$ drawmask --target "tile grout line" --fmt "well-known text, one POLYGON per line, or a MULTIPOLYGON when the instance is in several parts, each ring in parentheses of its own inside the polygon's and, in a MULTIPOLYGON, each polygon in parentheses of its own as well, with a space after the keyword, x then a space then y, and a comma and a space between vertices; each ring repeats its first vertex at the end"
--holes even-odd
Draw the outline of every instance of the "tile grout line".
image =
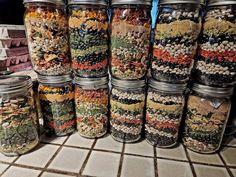
POLYGON ((95 139, 86 157, 80 170, 78 174, 77 173, 77 177, 84 176, 82 174, 86 166, 90 156, 96 144, 97 140, 98 139, 95 139))
POLYGON ((192 162, 186 147, 184 146, 183 146, 185 153, 189 163, 193 176, 193 177, 197 177, 193 164, 193 162, 192 162))
POLYGON ((154 173, 155 177, 158 177, 158 173, 157 160, 157 154, 156 147, 153 147, 154 157, 153 161, 154 159, 154 173))
POLYGON ((220 153, 217 153, 224 165, 227 171, 230 176, 230 177, 234 177, 234 175, 232 173, 230 169, 227 165, 227 164, 223 158, 220 153))
POLYGON ((5 163, 1 161, 0 162, 4 164, 8 164, 9 166, 0 174, 1 177, 14 163, 21 157, 19 156, 17 158, 16 156, 16 160, 15 158, 12 162, 8 163, 10 164, 6 163, 5 163))
POLYGON ((58 154, 61 150, 62 149, 64 144, 65 144, 70 137, 71 136, 67 136, 63 143, 61 144, 54 154, 47 163, 44 167, 40 174, 39 173, 38 177, 41 177, 45 170, 45 169, 49 168, 48 167, 58 154))
POLYGON ((125 145, 127 144, 123 143, 122 150, 120 158, 118 171, 117 176, 118 177, 122 176, 121 175, 123 162, 124 157, 125 147, 125 145))

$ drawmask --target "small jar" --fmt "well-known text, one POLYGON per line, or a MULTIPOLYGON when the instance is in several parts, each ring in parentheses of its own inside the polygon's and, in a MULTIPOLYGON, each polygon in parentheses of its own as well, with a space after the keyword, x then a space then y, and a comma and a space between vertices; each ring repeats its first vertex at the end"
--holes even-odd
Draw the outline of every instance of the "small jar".
POLYGON ((27 76, 0 76, 0 152, 7 156, 11 156, 24 154, 36 147, 39 142, 39 136, 38 132, 39 126, 38 119, 34 102, 31 77, 27 76))
POLYGON ((70 73, 70 62, 68 34, 67 25, 67 19, 65 11, 65 6, 62 0, 24 0, 24 4, 26 9, 24 19, 25 24, 29 50, 30 56, 34 69, 38 74, 45 75, 62 75, 70 73))
POLYGON ((112 6, 113 12, 111 24, 111 65, 110 69, 112 76, 119 79, 130 80, 135 80, 144 78, 147 72, 148 66, 148 56, 150 45, 151 19, 151 0, 112 0, 112 6))
POLYGON ((106 134, 107 130, 108 122, 108 104, 109 96, 108 77, 94 78, 86 78, 76 77, 75 82, 76 82, 75 93, 76 116, 77 118, 77 128, 78 132, 82 137, 89 138, 97 138, 101 137, 106 134))
POLYGON ((173 83, 186 83, 189 79, 191 71, 193 64, 193 60, 196 53, 197 45, 197 41, 201 28, 201 11, 200 0, 161 0, 155 33, 155 38, 153 50, 153 58, 151 64, 152 75, 156 80, 173 83))
POLYGON ((199 41, 199 50, 195 60, 194 71, 194 79, 199 83, 210 86, 225 87, 236 84, 236 20, 236 1, 228 0, 220 1, 222 0, 210 0, 208 9, 203 25, 203 31, 199 41))
POLYGON ((231 107, 231 103, 230 98, 233 92, 233 88, 220 88, 212 87, 196 84, 195 83, 192 89, 192 92, 188 100, 184 131, 183 136, 183 142, 186 147, 193 151, 204 153, 212 153, 216 152, 220 148, 228 119, 231 107))
POLYGON ((108 23, 107 2, 104 0, 94 1, 96 0, 69 0, 69 27, 70 43, 70 47, 72 58, 72 67, 76 75, 83 77, 99 77, 107 75, 108 71, 108 23))
POLYGON ((38 75, 39 85, 38 89, 41 109, 42 114, 44 123, 44 128, 47 134, 50 135, 63 136, 68 135, 74 132, 76 128, 76 123, 74 105, 74 89, 72 83, 72 79, 70 75, 58 76, 46 76, 38 75))
POLYGON ((141 137, 141 132, 143 124, 144 109, 145 103, 145 80, 133 81, 129 81, 119 80, 112 78, 112 87, 110 97, 110 122, 111 128, 110 126, 111 135, 114 139, 120 142, 132 143, 138 141, 141 137))
POLYGON ((185 102, 184 92, 188 84, 172 84, 161 82, 156 81, 152 78, 149 83, 149 87, 148 91, 146 109, 145 134, 147 142, 154 146, 162 147, 165 148, 172 147, 176 145, 178 140, 179 134, 180 125, 182 118, 185 102))

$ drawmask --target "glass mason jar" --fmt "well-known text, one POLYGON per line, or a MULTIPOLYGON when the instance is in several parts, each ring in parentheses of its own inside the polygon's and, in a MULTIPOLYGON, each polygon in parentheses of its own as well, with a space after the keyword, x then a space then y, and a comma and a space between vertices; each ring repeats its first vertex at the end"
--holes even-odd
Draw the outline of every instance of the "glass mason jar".
POLYGON ((154 146, 163 147, 172 147, 176 145, 178 140, 180 125, 182 118, 185 103, 185 99, 184 92, 188 84, 172 84, 161 82, 156 81, 152 78, 149 83, 149 87, 148 91, 146 109, 145 133, 147 142, 154 146))
POLYGON ((193 91, 190 96, 188 100, 184 131, 183 136, 183 142, 186 147, 193 151, 204 153, 214 153, 220 148, 228 119, 231 107, 231 103, 230 98, 233 92, 233 88, 220 88, 212 87, 196 84, 194 84, 192 89, 193 91))
POLYGON ((119 79, 130 80, 135 80, 144 78, 147 72, 148 66, 148 56, 150 45, 151 19, 151 0, 113 0, 112 3, 113 12, 111 24, 111 64, 110 71, 112 76, 119 79))
POLYGON ((0 152, 8 156, 20 155, 28 152, 34 148, 39 142, 39 136, 38 132, 39 126, 38 119, 34 102, 31 77, 27 76, 0 76, 0 152))
POLYGON ((74 88, 71 81, 72 81, 71 75, 57 76, 46 76, 38 75, 39 85, 38 89, 41 109, 42 114, 44 123, 44 128, 47 134, 50 135, 63 136, 68 135, 74 132, 76 128, 76 123, 74 105, 74 88))
POLYGON ((31 59, 34 69, 38 74, 45 75, 62 75, 70 73, 70 64, 69 45, 67 25, 67 19, 65 11, 65 6, 62 0, 24 0, 25 7, 26 9, 24 19, 25 24, 29 50, 30 55, 31 59))
POLYGON ((236 21, 236 1, 232 1, 226 0, 223 1, 219 0, 210 0, 208 9, 203 25, 203 31, 199 43, 199 49, 198 54, 195 60, 194 71, 194 79, 199 83, 210 86, 224 87, 236 84, 236 27, 235 29, 236 21))
POLYGON ((75 103, 76 107, 77 127, 78 132, 82 137, 89 138, 96 138, 101 137, 106 134, 107 130, 108 122, 108 104, 109 96, 108 77, 94 78, 86 78, 76 77, 75 80, 76 84, 75 91, 75 103))
POLYGON ((124 142, 129 143, 138 141, 141 137, 141 132, 143 124, 144 109, 145 103, 145 80, 133 81, 129 81, 119 80, 112 78, 112 87, 110 97, 110 122, 111 128, 110 126, 111 135, 114 139, 120 142, 124 142))
POLYGON ((155 38, 153 50, 153 58, 151 64, 152 75, 156 80, 173 83, 186 83, 189 79, 191 71, 193 64, 194 55, 196 54, 197 46, 197 41, 199 34, 201 30, 201 22, 202 16, 201 11, 200 0, 161 0, 160 3, 159 14, 157 18, 157 23, 155 33, 155 38))
POLYGON ((108 71, 108 21, 107 2, 104 0, 97 1, 93 0, 69 0, 69 26, 70 44, 70 48, 72 56, 72 67, 76 75, 83 77, 99 77, 107 75, 108 71))

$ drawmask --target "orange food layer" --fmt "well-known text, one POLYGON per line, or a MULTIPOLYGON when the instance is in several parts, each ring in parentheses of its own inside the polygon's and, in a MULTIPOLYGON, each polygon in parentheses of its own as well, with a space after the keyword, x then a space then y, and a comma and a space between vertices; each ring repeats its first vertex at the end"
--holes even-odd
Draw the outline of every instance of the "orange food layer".
POLYGON ((58 126, 55 122, 52 121, 47 123, 47 126, 51 128, 63 131, 64 130, 70 128, 76 124, 76 121, 75 120, 71 120, 67 122, 62 125, 58 126))
POLYGON ((74 61, 73 60, 72 67, 74 69, 98 69, 106 67, 108 63, 107 59, 102 60, 100 63, 96 63, 96 64, 91 66, 91 65, 88 64, 90 63, 81 64, 74 61))
POLYGON ((150 116, 147 112, 146 118, 146 122, 149 124, 155 125, 155 127, 159 129, 164 128, 179 129, 179 124, 177 124, 166 122, 161 121, 157 120, 150 119, 152 118, 150 116))
POLYGON ((167 62, 181 64, 188 65, 186 64, 191 64, 194 57, 194 55, 190 55, 186 56, 180 55, 178 57, 174 57, 170 55, 170 53, 161 49, 154 49, 153 52, 153 56, 157 58, 159 59, 157 60, 162 60, 163 62, 167 62))
POLYGON ((232 51, 218 52, 214 51, 200 50, 199 53, 199 55, 205 57, 203 58, 211 59, 209 58, 215 59, 213 58, 218 58, 218 60, 222 60, 224 57, 224 60, 231 62, 236 62, 236 52, 232 51))

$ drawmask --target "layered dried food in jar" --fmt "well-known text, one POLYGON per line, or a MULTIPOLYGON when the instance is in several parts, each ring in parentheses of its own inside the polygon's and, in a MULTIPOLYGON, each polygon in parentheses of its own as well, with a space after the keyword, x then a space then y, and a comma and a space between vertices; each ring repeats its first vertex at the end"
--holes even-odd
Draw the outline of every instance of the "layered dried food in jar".
POLYGON ((198 36, 200 32, 201 28, 201 17, 200 11, 198 5, 190 4, 180 4, 176 5, 172 5, 167 7, 163 6, 161 8, 157 19, 157 23, 155 33, 155 37, 153 53, 153 57, 151 66, 152 72, 152 76, 156 79, 162 81, 174 83, 178 83, 187 82, 189 78, 193 63, 194 56, 196 53, 198 36))
POLYGON ((108 87, 106 88, 92 89, 85 89, 80 87, 76 87, 75 92, 76 113, 77 121, 77 129, 80 135, 87 138, 94 138, 103 136, 107 132, 108 116, 108 93, 109 95, 108 87))
POLYGON ((50 135, 64 136, 65 135, 71 134, 76 128, 75 112, 74 107, 74 89, 71 83, 69 83, 65 85, 50 85, 42 84, 42 82, 39 86, 39 95, 41 110, 44 122, 44 128, 47 134, 50 135))
POLYGON ((106 7, 95 5, 91 7, 83 6, 79 8, 75 5, 70 7, 69 25, 70 43, 72 58, 72 67, 75 72, 78 76, 87 77, 96 77, 103 76, 107 74, 108 66, 108 19, 106 7))
POLYGON ((182 117, 184 106, 184 96, 180 94, 166 93, 160 92, 155 89, 151 88, 149 88, 147 99, 146 112, 146 117, 145 132, 146 140, 151 144, 155 146, 162 147, 171 147, 177 144, 178 136, 179 134, 180 124, 182 117))
POLYGON ((225 86, 232 85, 236 83, 236 20, 235 16, 236 12, 236 4, 233 6, 225 6, 222 8, 218 7, 210 8, 207 13, 203 27, 203 32, 200 41, 199 51, 197 56, 195 60, 194 73, 194 77, 197 82, 211 86, 218 86, 220 87, 225 86))
POLYGON ((0 90, 0 152, 8 156, 19 155, 26 153, 33 149, 39 143, 38 126, 38 119, 34 103, 33 92, 31 88, 27 88, 22 92, 16 92, 2 93, 0 90))
POLYGON ((194 94, 189 97, 187 108, 185 124, 183 135, 183 141, 184 145, 191 150, 202 153, 211 153, 215 152, 220 148, 228 118, 231 106, 231 104, 228 98, 217 98, 204 96, 200 96, 196 94, 194 94))
POLYGON ((150 6, 134 6, 134 5, 129 8, 122 7, 114 7, 113 12, 113 16, 111 24, 111 74, 115 77, 121 79, 134 80, 144 78, 147 72, 148 62, 149 42, 151 26, 150 17, 150 6))
POLYGON ((111 133, 112 137, 116 140, 122 142, 134 142, 139 140, 141 136, 141 132, 143 123, 144 110, 145 100, 145 90, 141 88, 139 89, 121 89, 117 87, 113 87, 111 91, 110 100, 110 115, 111 133))
POLYGON ((35 71, 39 74, 44 75, 61 75, 69 73, 70 69, 70 63, 69 46, 67 24, 67 20, 63 6, 56 6, 52 4, 48 4, 38 3, 37 4, 31 3, 26 3, 25 22, 26 29, 29 49, 30 54, 32 63, 35 71))

